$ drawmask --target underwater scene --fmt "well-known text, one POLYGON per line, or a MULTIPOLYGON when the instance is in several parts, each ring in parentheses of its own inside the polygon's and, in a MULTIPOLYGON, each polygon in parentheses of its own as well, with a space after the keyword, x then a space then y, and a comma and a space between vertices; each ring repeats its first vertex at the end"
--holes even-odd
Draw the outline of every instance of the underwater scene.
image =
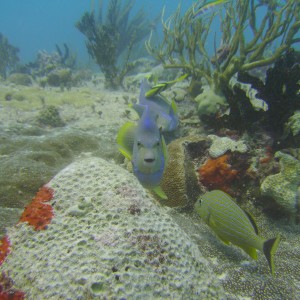
POLYGON ((0 5, 0 300, 73 299, 144 299, 300 299, 300 0, 189 0, 185 1, 85 0, 1 0, 0 5))

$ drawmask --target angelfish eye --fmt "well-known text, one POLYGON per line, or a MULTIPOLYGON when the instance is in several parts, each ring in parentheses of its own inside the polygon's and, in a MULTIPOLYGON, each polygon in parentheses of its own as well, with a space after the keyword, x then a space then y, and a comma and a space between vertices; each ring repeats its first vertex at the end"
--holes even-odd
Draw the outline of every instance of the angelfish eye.
POLYGON ((141 142, 139 141, 137 141, 137 146, 141 146, 141 142))
POLYGON ((160 142, 158 140, 156 143, 156 146, 159 146, 160 144, 160 142))

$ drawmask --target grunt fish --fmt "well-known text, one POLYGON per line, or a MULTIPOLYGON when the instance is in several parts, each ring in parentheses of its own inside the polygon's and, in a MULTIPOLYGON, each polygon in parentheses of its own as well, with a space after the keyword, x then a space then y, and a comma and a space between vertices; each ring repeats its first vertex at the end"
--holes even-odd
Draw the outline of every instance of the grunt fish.
POLYGON ((211 228, 222 241, 226 244, 231 243, 243 249, 248 255, 254 259, 257 259, 257 250, 262 251, 267 259, 272 275, 274 275, 274 268, 273 257, 278 247, 280 237, 269 239, 265 239, 259 236, 255 222, 251 216, 243 211, 234 201, 229 195, 222 191, 218 190, 213 190, 202 195, 200 199, 196 202, 195 207, 200 216, 211 228))

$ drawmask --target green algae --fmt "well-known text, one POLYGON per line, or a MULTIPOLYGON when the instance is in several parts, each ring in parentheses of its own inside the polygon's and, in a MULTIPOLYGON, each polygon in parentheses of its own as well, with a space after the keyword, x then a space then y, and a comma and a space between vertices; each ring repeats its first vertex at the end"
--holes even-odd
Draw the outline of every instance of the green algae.
POLYGON ((37 87, 24 87, 23 86, 21 90, 18 86, 14 86, 4 85, 0 90, 0 105, 26 111, 31 111, 35 109, 39 109, 47 105, 60 106, 65 104, 72 105, 77 108, 92 105, 95 101, 91 92, 86 88, 74 88, 74 89, 62 92, 58 89, 44 89, 37 87), (6 99, 9 93, 11 100, 6 99))

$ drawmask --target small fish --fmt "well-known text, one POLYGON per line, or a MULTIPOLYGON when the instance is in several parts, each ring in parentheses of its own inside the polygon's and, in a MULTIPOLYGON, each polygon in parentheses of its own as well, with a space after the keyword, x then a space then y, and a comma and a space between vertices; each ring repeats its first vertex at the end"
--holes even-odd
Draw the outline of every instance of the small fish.
POLYGON ((273 257, 277 249, 281 237, 279 237, 266 240, 258 235, 258 230, 252 217, 241 209, 228 194, 219 190, 214 190, 204 194, 195 204, 195 208, 201 217, 211 228, 222 241, 226 244, 231 243, 243 249, 248 255, 254 259, 257 259, 257 250, 262 251, 267 259, 272 274, 274 277, 274 268, 273 257))
POLYGON ((139 100, 139 104, 135 104, 131 106, 138 112, 138 113, 141 118, 145 107, 149 107, 150 112, 152 116, 155 120, 158 127, 164 132, 169 132, 173 131, 178 127, 179 121, 176 104, 174 100, 170 104, 163 96, 159 95, 154 95, 150 97, 146 98, 145 95, 150 88, 150 87, 146 80, 143 80, 141 87, 141 91, 139 100))
POLYGON ((161 198, 165 199, 167 197, 160 188, 159 185, 163 175, 166 163, 167 155, 167 149, 165 141, 148 106, 144 106, 141 118, 137 124, 130 122, 127 123, 122 126, 117 136, 117 142, 119 146, 119 151, 132 162, 133 172, 143 186, 154 190, 161 198))
POLYGON ((217 6, 217 5, 224 4, 230 1, 228 0, 216 0, 218 1, 213 1, 205 4, 199 7, 196 11, 194 10, 193 14, 193 18, 199 17, 199 16, 204 14, 206 13, 217 6))
POLYGON ((146 98, 148 98, 164 91, 168 88, 170 87, 176 83, 183 80, 189 76, 189 74, 185 74, 172 81, 165 82, 154 85, 152 88, 145 93, 146 98))

